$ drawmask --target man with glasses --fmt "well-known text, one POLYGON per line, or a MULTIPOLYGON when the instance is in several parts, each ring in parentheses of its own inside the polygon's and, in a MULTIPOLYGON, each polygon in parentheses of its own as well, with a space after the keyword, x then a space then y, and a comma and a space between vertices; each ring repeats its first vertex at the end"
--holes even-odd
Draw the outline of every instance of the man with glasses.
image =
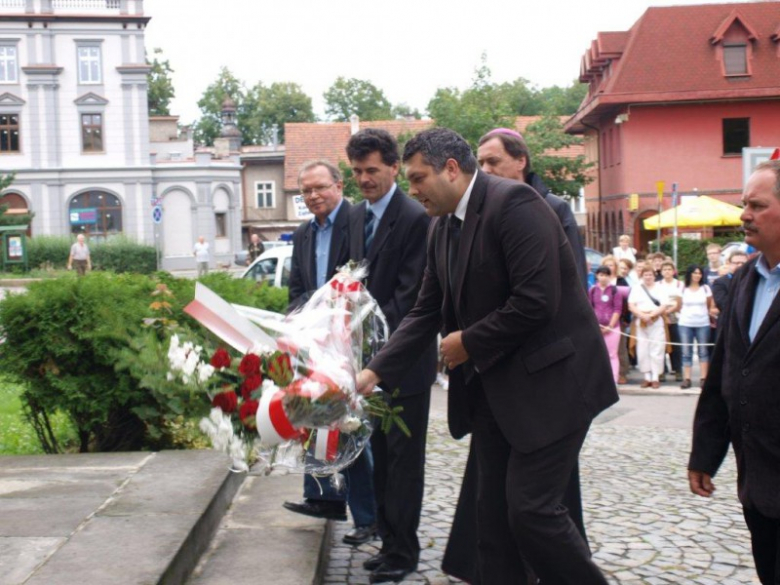
MULTIPOLYGON (((315 218, 300 224, 293 236, 293 250, 289 288, 289 312, 303 305, 317 289, 324 285, 349 258, 349 219, 351 204, 343 198, 343 183, 341 174, 337 167, 323 159, 304 164, 299 174, 299 186, 306 205, 315 218)), ((368 446, 350 467, 344 470, 347 485, 346 494, 338 492, 332 488, 327 480, 318 482, 310 474, 304 477, 304 500, 300 502, 285 502, 284 507, 291 511, 309 516, 343 521, 347 519, 345 497, 349 504, 356 530, 361 534, 367 534, 372 538, 375 530, 376 518, 373 484, 373 462, 370 450, 368 446)))

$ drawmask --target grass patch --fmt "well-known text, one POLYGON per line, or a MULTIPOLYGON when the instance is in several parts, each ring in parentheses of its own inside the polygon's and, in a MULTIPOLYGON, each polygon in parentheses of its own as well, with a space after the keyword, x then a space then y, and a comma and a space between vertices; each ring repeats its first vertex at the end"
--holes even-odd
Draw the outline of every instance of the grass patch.
MULTIPOLYGON (((0 455, 32 455, 44 453, 33 427, 25 418, 21 400, 23 390, 22 386, 14 383, 4 377, 0 377, 0 455)), ((58 412, 51 417, 52 426, 60 444, 69 451, 76 451, 76 435, 66 416, 58 412)))

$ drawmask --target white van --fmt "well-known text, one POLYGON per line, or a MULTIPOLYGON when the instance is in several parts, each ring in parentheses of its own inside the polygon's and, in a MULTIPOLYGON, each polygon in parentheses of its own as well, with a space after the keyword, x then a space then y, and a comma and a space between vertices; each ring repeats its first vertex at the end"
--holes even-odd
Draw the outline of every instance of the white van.
POLYGON ((293 245, 287 245, 273 248, 264 252, 242 273, 241 278, 252 279, 258 283, 267 282, 269 285, 277 287, 285 287, 289 285, 289 278, 290 276, 293 245))

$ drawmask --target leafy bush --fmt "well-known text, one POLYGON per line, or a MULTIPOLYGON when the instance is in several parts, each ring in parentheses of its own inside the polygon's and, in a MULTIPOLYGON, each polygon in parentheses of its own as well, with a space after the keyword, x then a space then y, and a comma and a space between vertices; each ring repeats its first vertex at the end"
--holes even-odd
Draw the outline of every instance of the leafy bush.
MULTIPOLYGON (((129 272, 135 272, 143 274, 149 274, 155 271, 157 266, 156 251, 154 247, 138 243, 124 236, 116 236, 104 242, 96 243, 89 243, 93 268, 97 270, 113 271, 118 273, 129 272)), ((29 267, 34 268, 66 268, 70 249, 74 240, 68 236, 48 236, 42 235, 27 239, 29 267)))
POLYGON ((42 236, 44 235, 27 239, 27 243, 28 261, 30 268, 66 268, 72 242, 68 236, 42 236))
POLYGON ((157 269, 157 253, 154 247, 138 243, 120 235, 91 247, 91 256, 93 268, 97 270, 107 270, 119 273, 128 272, 134 272, 144 274, 150 274, 157 269))
MULTIPOLYGON (((193 396, 167 380, 168 334, 173 327, 190 339, 205 344, 206 331, 181 311, 193 297, 195 283, 187 279, 176 279, 162 272, 157 279, 145 275, 92 272, 81 278, 72 275, 31 284, 26 294, 11 295, 0 304, 0 329, 6 340, 0 346, 0 369, 25 388, 21 397, 44 452, 62 452, 62 447, 51 423, 52 413, 65 413, 76 430, 80 452, 170 448, 197 444, 200 438, 191 421, 209 408, 204 396, 193 396), (173 295, 159 293, 169 288, 173 295)), ((279 311, 287 304, 287 291, 232 278, 223 274, 214 274, 203 280, 216 292, 232 302, 279 311)))
MULTIPOLYGON (((709 264, 706 255, 706 247, 711 243, 717 243, 722 246, 729 242, 742 240, 744 236, 738 233, 730 233, 703 240, 693 240, 678 238, 678 257, 677 268, 679 273, 684 273, 688 266, 695 264, 705 267, 709 264)), ((661 244, 661 251, 668 256, 673 257, 673 238, 665 238, 661 244)))

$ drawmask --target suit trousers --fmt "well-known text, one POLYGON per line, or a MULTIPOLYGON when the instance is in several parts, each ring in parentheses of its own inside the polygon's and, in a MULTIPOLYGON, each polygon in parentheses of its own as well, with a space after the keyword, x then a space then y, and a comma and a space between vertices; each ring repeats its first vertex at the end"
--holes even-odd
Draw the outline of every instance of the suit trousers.
POLYGON ((378 531, 382 541, 381 552, 387 556, 389 564, 397 567, 415 569, 419 560, 420 546, 417 534, 421 515, 424 487, 425 449, 430 403, 430 391, 392 398, 391 406, 403 406, 401 416, 412 434, 408 438, 396 425, 386 434, 379 429, 374 430, 371 441, 374 458, 374 481, 377 510, 378 531))
POLYGON ((751 534, 752 551, 758 576, 762 585, 780 585, 780 520, 768 517, 753 509, 743 508, 743 514, 751 534))
POLYGON ((352 464, 342 471, 345 478, 345 491, 341 492, 334 490, 328 478, 315 478, 309 474, 304 475, 304 495, 306 499, 340 502, 347 501, 355 527, 364 527, 373 525, 376 521, 376 514, 373 477, 373 470, 374 462, 370 445, 369 443, 352 464))
POLYGON ((525 573, 522 558, 526 559, 544 585, 606 585, 607 581, 591 559, 588 547, 562 503, 565 490, 588 430, 589 424, 551 444, 530 453, 520 453, 509 444, 498 426, 480 384, 472 382, 469 386, 480 386, 474 408, 472 444, 475 449, 478 471, 477 508, 478 561, 481 582, 492 585, 517 584, 525 573))

